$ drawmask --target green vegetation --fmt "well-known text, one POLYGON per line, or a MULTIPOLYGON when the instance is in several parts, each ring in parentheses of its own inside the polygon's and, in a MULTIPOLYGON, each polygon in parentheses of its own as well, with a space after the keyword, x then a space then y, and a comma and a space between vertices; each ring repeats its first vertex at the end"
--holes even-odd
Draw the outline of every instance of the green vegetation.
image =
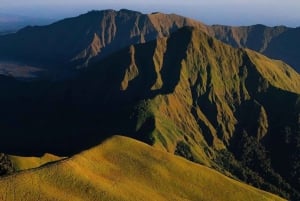
POLYGON ((11 161, 8 156, 2 153, 0 153, 0 176, 9 174, 14 172, 15 170, 15 169, 11 161))
POLYGON ((270 158, 267 153, 264 147, 254 137, 250 136, 245 132, 243 132, 242 136, 237 140, 237 144, 232 144, 231 151, 223 150, 219 153, 216 159, 216 163, 220 165, 224 170, 229 172, 240 180, 252 185, 258 188, 263 189, 270 192, 275 193, 293 200, 297 200, 299 195, 297 193, 279 174, 275 172, 271 165, 270 158))
POLYGON ((195 160, 193 156, 189 146, 185 143, 185 142, 181 141, 177 143, 176 149, 174 154, 177 155, 181 156, 191 161, 194 161, 195 160))

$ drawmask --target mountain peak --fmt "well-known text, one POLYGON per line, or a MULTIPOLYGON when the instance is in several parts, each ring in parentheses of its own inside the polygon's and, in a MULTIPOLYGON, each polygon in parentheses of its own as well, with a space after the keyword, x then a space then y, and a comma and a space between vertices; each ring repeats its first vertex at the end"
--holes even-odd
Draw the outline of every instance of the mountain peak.
POLYGON ((124 13, 130 13, 139 14, 143 14, 143 13, 136 11, 131 10, 123 8, 124 9, 120 9, 119 12, 124 13))
POLYGON ((107 9, 105 10, 93 10, 89 11, 86 13, 78 16, 78 17, 83 16, 89 15, 92 16, 100 15, 103 14, 101 15, 112 14, 122 14, 120 13, 125 14, 136 14, 140 15, 144 14, 140 12, 127 9, 113 10, 115 9, 107 9))
POLYGON ((295 37, 298 31, 285 27, 267 27, 263 25, 258 25, 247 27, 208 26, 198 21, 189 18, 174 14, 165 14, 157 12, 149 14, 144 14, 139 12, 126 9, 116 10, 109 9, 101 11, 94 10, 80 16, 62 20, 47 26, 37 27, 27 27, 19 31, 18 33, 0 37, 0 60, 16 60, 34 65, 37 64, 44 68, 65 67, 79 68, 85 66, 89 63, 104 57, 130 45, 135 44, 143 43, 163 37, 167 37, 172 33, 181 28, 187 26, 195 27, 208 34, 222 41, 235 47, 246 47, 266 54, 270 56, 274 55, 275 58, 281 58, 297 69, 298 63, 296 57, 292 53, 286 56, 282 56, 281 52, 287 52, 288 48, 292 52, 299 52, 293 50, 298 48, 297 43, 286 45, 286 48, 280 48, 286 37, 295 37), (97 51, 91 51, 96 33, 99 42, 97 51), (31 48, 30 52, 26 51, 31 48), (289 34, 285 32, 293 32, 289 34))
POLYGON ((113 10, 91 11, 77 17, 65 19, 47 26, 39 27, 28 27, 19 31, 18 33, 0 38, 0 59, 13 60, 17 59, 21 62, 26 62, 43 65, 47 68, 52 68, 56 66, 60 67, 64 66, 79 67, 86 66, 91 60, 102 58, 108 55, 132 44, 144 43, 158 38, 168 36, 175 31, 184 26, 193 26, 205 29, 205 26, 196 21, 177 15, 153 14, 148 15, 138 12, 125 9, 118 11, 113 10), (98 39, 97 50, 97 54, 91 50, 94 44, 95 34, 98 39), (30 52, 26 51, 30 48, 30 52))

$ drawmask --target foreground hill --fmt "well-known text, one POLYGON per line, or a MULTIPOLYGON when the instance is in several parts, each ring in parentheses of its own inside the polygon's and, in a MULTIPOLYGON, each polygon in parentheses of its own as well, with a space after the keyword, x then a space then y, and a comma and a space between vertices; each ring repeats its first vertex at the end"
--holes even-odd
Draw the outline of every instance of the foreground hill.
POLYGON ((71 79, 54 82, 50 81, 38 81, 26 82, 3 76, 0 80, 0 108, 4 115, 0 116, 1 136, 0 146, 2 152, 15 155, 38 155, 49 153, 65 156, 74 154, 93 146, 115 133, 122 133, 148 143, 159 149, 182 156, 190 160, 216 169, 258 187, 294 200, 299 199, 299 153, 299 113, 300 75, 284 62, 272 60, 260 54, 247 49, 236 49, 213 38, 198 29, 192 28, 183 28, 170 35, 147 43, 129 46, 79 71, 79 74, 71 79))
POLYGON ((254 201, 258 200, 265 201, 277 201, 284 200, 279 197, 254 188, 226 177, 216 171, 155 149, 147 145, 132 139, 118 136, 114 136, 100 145, 65 160, 39 168, 19 173, 0 179, 0 199, 3 201, 14 201, 16 198, 21 201, 34 200, 80 201, 99 200, 169 200, 191 200, 222 201, 235 200, 254 201))

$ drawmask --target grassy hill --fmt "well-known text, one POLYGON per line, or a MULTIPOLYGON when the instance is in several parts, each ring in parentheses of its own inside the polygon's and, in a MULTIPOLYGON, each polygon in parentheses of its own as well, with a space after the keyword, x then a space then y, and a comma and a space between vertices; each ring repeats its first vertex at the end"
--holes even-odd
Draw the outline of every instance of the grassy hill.
POLYGON ((255 201, 259 200, 264 201, 277 201, 284 200, 279 197, 244 184, 229 178, 209 168, 195 164, 184 159, 155 149, 150 146, 129 138, 118 136, 114 136, 104 142, 100 145, 62 161, 19 173, 0 179, 0 199, 3 201, 12 201, 17 199, 21 201, 34 200, 78 201, 101 200, 105 201, 112 200, 173 200, 186 200, 225 201, 232 200, 255 201))

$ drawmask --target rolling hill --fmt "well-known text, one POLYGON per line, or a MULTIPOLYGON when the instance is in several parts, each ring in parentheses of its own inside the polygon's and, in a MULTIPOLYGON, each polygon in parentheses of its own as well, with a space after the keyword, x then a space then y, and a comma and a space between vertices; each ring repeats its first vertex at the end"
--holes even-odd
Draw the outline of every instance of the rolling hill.
POLYGON ((114 136, 101 144, 65 160, 38 168, 18 173, 1 179, 0 182, 0 199, 3 201, 12 201, 17 199, 22 201, 33 200, 48 200, 67 201, 71 200, 78 201, 101 200, 105 201, 112 200, 195 200, 217 201, 238 200, 252 201, 260 200, 271 201, 284 200, 279 197, 244 184, 229 178, 209 168, 188 161, 176 156, 155 149, 145 144, 129 138, 118 136, 114 136))

